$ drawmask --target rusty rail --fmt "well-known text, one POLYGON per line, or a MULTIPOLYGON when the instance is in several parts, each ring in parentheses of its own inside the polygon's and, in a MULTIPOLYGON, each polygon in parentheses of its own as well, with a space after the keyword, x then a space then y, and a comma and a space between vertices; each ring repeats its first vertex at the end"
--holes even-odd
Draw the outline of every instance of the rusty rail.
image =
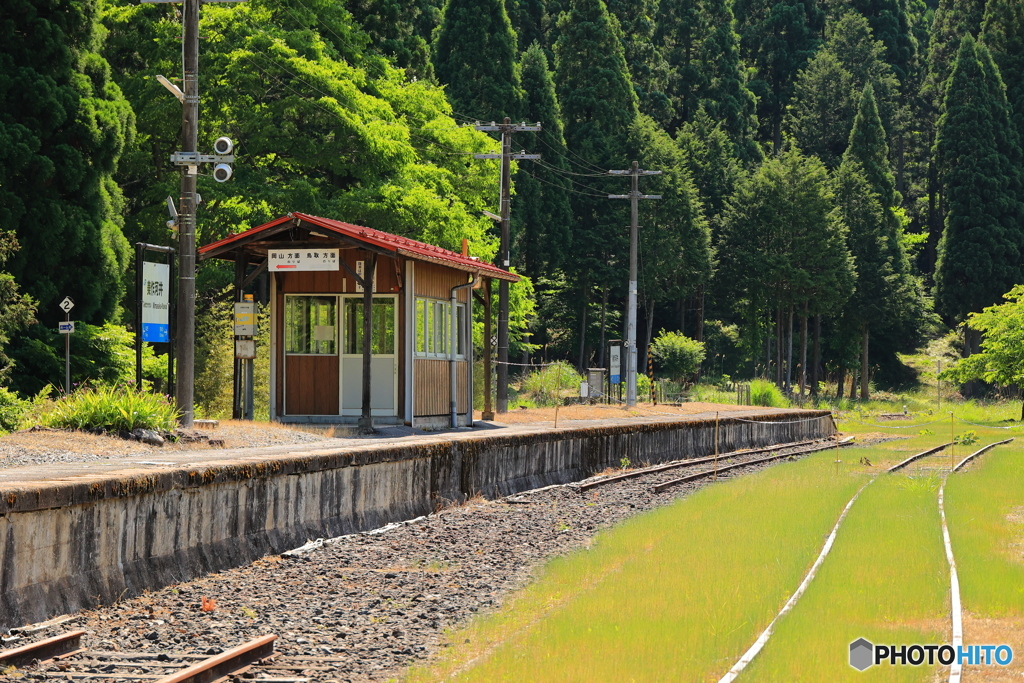
POLYGON ((939 452, 952 445, 952 441, 923 451, 908 458, 887 469, 887 473, 893 473, 905 467, 915 461, 922 458, 939 452))
POLYGON ((729 452, 718 456, 710 456, 701 458, 684 460, 668 464, 649 467, 591 481, 577 487, 580 492, 602 485, 647 474, 711 462, 749 455, 803 446, 821 441, 821 439, 816 439, 805 441, 788 443, 753 449, 729 452))
POLYGON ((778 454, 755 460, 731 464, 716 469, 703 471, 658 484, 652 487, 653 492, 658 493, 673 486, 713 476, 736 468, 759 464, 793 456, 834 449, 838 446, 847 446, 853 444, 853 437, 848 437, 838 443, 834 442, 830 444, 788 453, 778 454))
POLYGON ((44 662, 60 656, 71 654, 81 650, 81 637, 87 633, 83 630, 77 630, 12 649, 0 652, 0 668, 12 666, 16 668, 34 661, 44 662))
POLYGON ((277 639, 277 635, 269 634, 228 650, 174 673, 159 679, 156 683, 211 683, 232 674, 240 673, 259 661, 270 657, 274 652, 273 642, 277 639))
POLYGON ((1014 440, 1013 437, 1005 440, 993 443, 983 447, 980 449, 969 455, 962 460, 953 468, 953 472, 957 472, 970 461, 996 446, 1008 443, 1014 440))

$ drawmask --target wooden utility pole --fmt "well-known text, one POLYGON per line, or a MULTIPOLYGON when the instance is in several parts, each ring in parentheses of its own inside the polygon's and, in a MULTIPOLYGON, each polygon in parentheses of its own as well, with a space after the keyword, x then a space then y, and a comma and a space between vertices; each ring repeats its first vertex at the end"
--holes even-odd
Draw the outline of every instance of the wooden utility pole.
MULTIPOLYGON (((540 160, 540 154, 513 154, 511 144, 513 132, 539 132, 542 124, 512 124, 509 117, 505 117, 503 123, 475 124, 474 128, 479 131, 495 131, 501 133, 502 149, 501 154, 474 154, 476 159, 501 159, 500 198, 500 244, 497 266, 507 269, 510 267, 510 160, 540 160)), ((497 339, 498 345, 497 392, 497 413, 507 413, 508 395, 508 329, 509 307, 509 282, 503 279, 499 283, 499 303, 497 339)))
POLYGON ((609 170, 608 175, 630 175, 632 180, 631 193, 624 195, 608 195, 608 199, 629 199, 631 203, 631 212, 628 299, 626 353, 627 365, 626 370, 627 406, 632 407, 636 405, 637 397, 637 383, 636 378, 637 364, 636 328, 638 286, 637 281, 638 206, 638 199, 661 199, 661 195, 644 195, 638 191, 638 178, 642 175, 659 175, 662 171, 647 171, 639 169, 637 161, 633 161, 630 170, 609 170))

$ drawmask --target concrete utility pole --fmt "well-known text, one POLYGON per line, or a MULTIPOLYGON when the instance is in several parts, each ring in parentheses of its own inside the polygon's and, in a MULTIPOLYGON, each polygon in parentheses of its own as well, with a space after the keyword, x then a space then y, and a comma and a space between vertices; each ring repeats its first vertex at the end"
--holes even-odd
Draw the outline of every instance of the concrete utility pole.
MULTIPOLYGON (((178 352, 175 394, 177 406, 181 414, 181 425, 185 428, 192 428, 194 416, 194 342, 195 322, 196 224, 198 164, 184 166, 182 171, 179 213, 179 274, 176 330, 178 352)), ((199 93, 198 86, 198 72, 200 0, 184 0, 183 17, 183 63, 182 152, 196 154, 198 142, 199 93)))
POLYGON ((637 301, 638 286, 637 281, 638 206, 638 199, 661 199, 661 195, 644 195, 638 191, 638 178, 642 175, 660 175, 662 171, 647 171, 639 169, 637 161, 633 161, 630 170, 609 170, 608 175, 630 175, 632 180, 631 193, 624 195, 608 195, 608 199, 629 199, 631 203, 631 217, 630 240, 627 328, 626 350, 627 358, 626 379, 627 393, 626 402, 629 407, 635 406, 637 399, 637 358, 636 335, 637 301))
MULTIPOLYGON (((474 154, 477 159, 501 159, 500 204, 500 245, 497 265, 506 269, 510 268, 510 163, 511 159, 522 160, 540 160, 540 154, 512 154, 511 144, 513 132, 541 132, 541 124, 530 125, 524 123, 512 124, 506 116, 502 124, 475 124, 474 129, 481 131, 496 131, 502 133, 502 152, 498 154, 474 154)), ((509 283, 505 280, 499 280, 498 348, 497 391, 497 413, 507 413, 508 397, 508 329, 509 307, 509 283)), ((484 340, 488 345, 491 340, 484 340)))
POLYGON ((181 150, 171 156, 172 163, 182 168, 179 208, 176 215, 169 197, 172 219, 168 224, 178 226, 178 282, 175 338, 173 344, 177 349, 178 370, 175 376, 175 397, 180 416, 180 424, 186 428, 192 428, 194 416, 194 362, 196 246, 196 212, 199 201, 197 189, 199 163, 216 163, 213 176, 218 183, 230 180, 233 143, 226 138, 219 139, 215 145, 216 155, 199 155, 198 149, 199 91, 198 85, 199 65, 199 26, 201 2, 236 2, 242 0, 140 0, 144 3, 183 3, 182 23, 183 90, 161 75, 155 78, 182 102, 181 150))

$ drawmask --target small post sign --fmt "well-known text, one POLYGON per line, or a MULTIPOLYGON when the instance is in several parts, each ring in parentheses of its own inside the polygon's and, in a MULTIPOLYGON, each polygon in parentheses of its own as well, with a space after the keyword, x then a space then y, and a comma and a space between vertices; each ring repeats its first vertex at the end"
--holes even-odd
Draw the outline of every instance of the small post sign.
POLYGON ((619 384, 621 380, 621 346, 615 345, 610 347, 610 365, 609 370, 610 384, 619 384))
POLYGON ((339 249, 332 249, 293 248, 289 249, 274 249, 268 250, 268 270, 272 272, 293 271, 335 271, 340 270, 339 249))
POLYGON ((169 313, 170 265, 143 261, 142 276, 142 342, 169 342, 169 313))
POLYGON ((65 335, 65 385, 64 390, 66 394, 70 392, 71 388, 70 377, 70 336, 74 331, 74 322, 70 320, 70 312, 75 305, 73 299, 69 296, 67 296, 60 302, 59 307, 65 314, 65 321, 58 324, 58 332, 65 335))

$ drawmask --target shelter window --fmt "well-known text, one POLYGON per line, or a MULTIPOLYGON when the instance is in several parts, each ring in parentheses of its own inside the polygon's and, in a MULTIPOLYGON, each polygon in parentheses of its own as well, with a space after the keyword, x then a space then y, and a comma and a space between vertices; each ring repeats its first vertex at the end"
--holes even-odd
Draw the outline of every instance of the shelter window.
MULTIPOLYGON (((394 297, 374 297, 372 301, 371 316, 371 353, 389 355, 395 353, 395 330, 396 308, 394 297)), ((363 298, 346 297, 344 301, 344 323, 345 327, 344 346, 344 354, 363 354, 363 298)))
MULTIPOLYGON (((451 331, 451 305, 449 301, 423 298, 417 298, 416 303, 416 342, 415 353, 416 357, 448 359, 451 331)), ((465 359, 466 309, 465 304, 457 304, 456 309, 456 358, 465 359)))
POLYGON ((286 298, 285 325, 285 339, 286 353, 290 354, 333 355, 337 353, 337 298, 332 296, 320 296, 290 295, 286 298))

